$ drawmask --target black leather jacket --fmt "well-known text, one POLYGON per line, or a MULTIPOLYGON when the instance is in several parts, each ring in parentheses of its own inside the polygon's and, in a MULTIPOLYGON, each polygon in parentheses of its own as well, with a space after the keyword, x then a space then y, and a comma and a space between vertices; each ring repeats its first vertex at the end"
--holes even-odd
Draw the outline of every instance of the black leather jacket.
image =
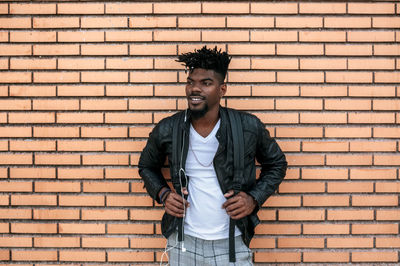
MULTIPOLYGON (((248 246, 254 234, 254 228, 259 222, 257 215, 259 209, 269 196, 273 194, 285 176, 287 165, 286 158, 276 142, 269 134, 260 120, 253 115, 243 112, 239 112, 243 127, 244 139, 244 175, 242 180, 241 189, 253 197, 258 204, 253 213, 246 217, 236 221, 237 227, 241 230, 244 243, 248 246), (261 166, 261 172, 257 180, 256 176, 256 169, 255 158, 261 166)), ((140 157, 139 164, 139 173, 143 180, 149 195, 159 203, 158 194, 163 187, 167 186, 167 182, 164 177, 161 170, 165 166, 166 157, 170 166, 170 174, 172 183, 175 190, 180 193, 180 184, 186 180, 179 181, 179 173, 181 166, 184 170, 188 150, 190 122, 190 111, 182 111, 159 122, 150 135, 147 143, 140 157), (173 125, 179 125, 178 135, 175 135, 177 147, 173 147, 173 125)), ((213 161, 216 173, 222 192, 225 193, 232 188, 233 168, 233 152, 232 135, 226 108, 220 107, 221 124, 216 136, 219 142, 219 146, 213 161)), ((168 238, 176 229, 180 219, 164 213, 161 226, 163 235, 168 238)))

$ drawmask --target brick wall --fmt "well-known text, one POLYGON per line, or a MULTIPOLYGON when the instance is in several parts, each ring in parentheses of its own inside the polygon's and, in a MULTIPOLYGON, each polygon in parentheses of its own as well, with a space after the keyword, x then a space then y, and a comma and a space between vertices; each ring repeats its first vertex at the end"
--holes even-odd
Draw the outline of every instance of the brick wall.
POLYGON ((312 2, 308 1, 272 2, 201 2, 195 1, 173 2, 31 2, 0 2, 0 264, 37 265, 94 263, 98 265, 140 263, 153 266, 160 258, 166 242, 160 234, 160 218, 164 210, 146 195, 137 170, 138 157, 153 126, 161 119, 185 107, 184 89, 185 73, 180 65, 174 61, 178 53, 190 51, 205 44, 218 46, 232 55, 228 94, 221 104, 254 113, 263 121, 286 153, 290 165, 287 177, 276 194, 268 200, 260 212, 261 223, 252 244, 256 265, 285 264, 339 264, 398 265, 400 244, 399 231, 400 99, 400 5, 397 1, 361 2, 312 2))

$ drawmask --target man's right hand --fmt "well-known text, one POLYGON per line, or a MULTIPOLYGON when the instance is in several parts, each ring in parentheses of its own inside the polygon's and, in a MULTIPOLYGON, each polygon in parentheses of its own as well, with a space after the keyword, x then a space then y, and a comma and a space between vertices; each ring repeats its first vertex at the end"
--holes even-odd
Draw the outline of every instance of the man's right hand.
MULTIPOLYGON (((170 215, 181 218, 184 217, 185 211, 185 209, 189 207, 189 202, 182 197, 180 195, 173 191, 171 191, 166 197, 164 200, 164 204, 166 213, 170 214, 170 215)), ((183 190, 183 195, 188 195, 188 194, 187 190, 183 190)))

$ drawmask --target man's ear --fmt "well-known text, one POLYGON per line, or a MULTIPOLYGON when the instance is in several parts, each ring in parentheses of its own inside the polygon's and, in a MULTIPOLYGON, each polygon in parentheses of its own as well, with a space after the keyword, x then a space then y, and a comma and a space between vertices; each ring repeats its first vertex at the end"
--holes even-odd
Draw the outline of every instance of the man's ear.
POLYGON ((227 90, 227 85, 226 83, 222 83, 220 86, 220 96, 221 98, 226 94, 227 90))

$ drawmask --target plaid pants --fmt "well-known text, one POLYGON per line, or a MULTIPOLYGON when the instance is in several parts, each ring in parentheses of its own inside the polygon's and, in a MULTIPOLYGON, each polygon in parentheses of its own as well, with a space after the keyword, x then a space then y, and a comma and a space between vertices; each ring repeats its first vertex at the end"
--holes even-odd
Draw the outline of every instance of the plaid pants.
POLYGON ((227 266, 231 265, 244 266, 252 266, 252 252, 243 242, 241 236, 235 237, 235 243, 236 263, 229 263, 229 243, 228 239, 214 240, 205 240, 187 235, 184 236, 184 242, 177 241, 177 233, 173 233, 168 239, 168 244, 167 246, 169 258, 169 262, 171 266, 227 266), (182 243, 184 243, 185 253, 182 249, 182 243))

